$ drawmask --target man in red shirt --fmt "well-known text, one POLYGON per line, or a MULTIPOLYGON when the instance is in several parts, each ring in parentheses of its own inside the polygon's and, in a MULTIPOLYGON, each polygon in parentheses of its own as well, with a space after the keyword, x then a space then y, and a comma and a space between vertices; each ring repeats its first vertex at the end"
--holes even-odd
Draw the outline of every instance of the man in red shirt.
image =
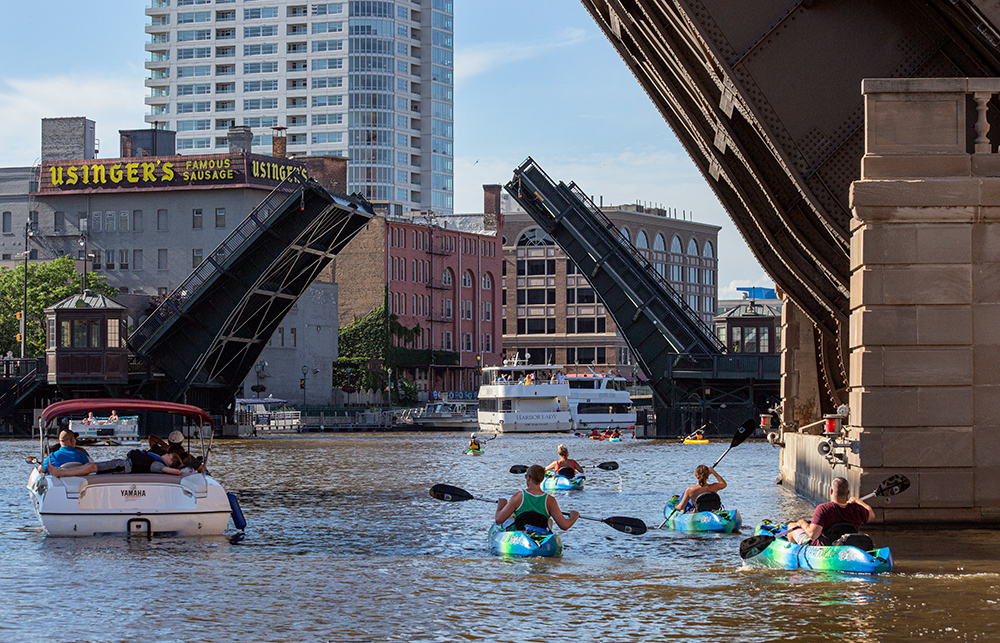
POLYGON ((824 531, 838 523, 850 523, 857 529, 875 517, 870 506, 857 498, 849 496, 849 484, 845 478, 839 476, 833 480, 830 490, 832 501, 821 504, 816 508, 812 521, 808 523, 803 519, 788 525, 787 539, 796 544, 824 545, 820 538, 824 531))

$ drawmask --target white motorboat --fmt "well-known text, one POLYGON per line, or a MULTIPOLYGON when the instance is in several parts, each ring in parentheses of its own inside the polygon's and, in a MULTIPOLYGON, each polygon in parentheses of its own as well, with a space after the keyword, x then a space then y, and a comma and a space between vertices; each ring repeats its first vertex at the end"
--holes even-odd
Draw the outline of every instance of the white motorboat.
POLYGON ((408 424, 416 428, 431 430, 475 430, 479 428, 478 411, 478 402, 462 401, 446 399, 438 401, 429 402, 423 408, 415 409, 409 409, 400 415, 399 422, 403 424, 408 424))
MULTIPOLYGON (((44 529, 52 536, 89 536, 111 534, 140 535, 150 537, 155 534, 190 536, 224 534, 231 517, 239 530, 246 525, 235 496, 226 492, 220 483, 205 472, 178 476, 156 473, 107 473, 70 477, 60 477, 39 473, 34 466, 27 485, 33 506, 44 529)), ((80 399, 55 403, 45 409, 39 419, 40 461, 48 455, 48 431, 58 432, 58 420, 63 417, 120 410, 167 413, 188 418, 193 424, 188 426, 188 435, 196 434, 201 443, 201 455, 206 465, 214 432, 211 417, 200 408, 182 404, 142 400, 116 399, 80 399)))
POLYGON ((569 388, 569 404, 574 423, 574 429, 583 431, 613 429, 625 429, 634 427, 636 420, 636 413, 626 386, 626 378, 617 376, 592 372, 588 374, 566 375, 569 388))
POLYGON ((109 417, 104 418, 96 417, 92 419, 73 420, 69 421, 69 428, 78 434, 77 442, 83 446, 100 443, 113 444, 132 444, 136 445, 140 444, 139 423, 138 416, 109 417))

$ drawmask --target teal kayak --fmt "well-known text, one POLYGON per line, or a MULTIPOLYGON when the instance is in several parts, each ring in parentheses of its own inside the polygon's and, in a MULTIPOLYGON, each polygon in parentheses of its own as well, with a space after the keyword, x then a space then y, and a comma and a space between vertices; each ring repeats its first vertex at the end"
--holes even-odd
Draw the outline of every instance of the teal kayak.
MULTIPOLYGON (((782 537, 777 537, 765 548, 755 555, 745 559, 746 564, 753 566, 781 569, 802 569, 860 574, 874 574, 892 572, 894 562, 889 548, 879 548, 868 552, 853 546, 829 546, 797 545, 782 537)), ((772 537, 784 527, 765 520, 755 529, 754 536, 772 537)))
POLYGON ((523 531, 505 530, 501 525, 493 524, 490 529, 488 538, 490 550, 495 554, 506 556, 533 557, 556 557, 562 554, 562 543, 560 538, 556 533, 536 534, 530 534, 523 531))
POLYGON ((742 520, 739 511, 735 509, 731 510, 719 509, 721 510, 685 513, 673 512, 674 507, 681 497, 674 495, 666 504, 664 510, 664 517, 668 518, 666 525, 670 530, 688 532, 718 532, 731 533, 741 528, 742 520))
POLYGON ((585 476, 581 474, 571 478, 557 474, 552 474, 550 470, 540 485, 542 490, 547 492, 560 491, 574 491, 583 490, 585 480, 585 476))

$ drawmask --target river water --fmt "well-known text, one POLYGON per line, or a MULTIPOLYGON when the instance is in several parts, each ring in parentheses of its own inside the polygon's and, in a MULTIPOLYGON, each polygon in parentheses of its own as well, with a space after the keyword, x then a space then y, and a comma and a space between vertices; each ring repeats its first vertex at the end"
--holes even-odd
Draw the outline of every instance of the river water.
MULTIPOLYGON (((729 445, 685 446, 669 441, 598 442, 570 436, 506 435, 488 443, 484 457, 464 457, 465 434, 364 434, 216 442, 211 460, 213 474, 238 496, 249 523, 244 538, 130 540, 123 538, 60 539, 44 536, 24 489, 29 467, 22 459, 38 450, 32 441, 0 441, 0 641, 223 641, 256 642, 331 641, 820 641, 1000 641, 1000 536, 992 531, 872 532, 877 544, 892 547, 897 572, 873 578, 799 571, 750 570, 742 567, 737 546, 759 520, 809 517, 812 508, 776 484, 777 452, 764 443, 746 443, 730 452, 718 468, 730 485, 722 494, 727 508, 740 508, 745 524, 743 535, 691 535, 651 529, 661 521, 664 500, 693 482, 693 470, 698 463, 711 464, 729 445), (618 472, 589 471, 586 491, 558 494, 561 505, 591 516, 627 515, 644 519, 652 531, 633 537, 584 519, 563 536, 563 558, 506 561, 490 554, 485 540, 494 506, 477 501, 446 503, 432 499, 427 491, 435 482, 456 485, 482 497, 508 496, 523 485, 523 476, 509 474, 510 465, 552 462, 560 442, 582 463, 619 462, 618 472)), ((122 453, 121 449, 93 448, 91 453, 101 459, 122 453)))

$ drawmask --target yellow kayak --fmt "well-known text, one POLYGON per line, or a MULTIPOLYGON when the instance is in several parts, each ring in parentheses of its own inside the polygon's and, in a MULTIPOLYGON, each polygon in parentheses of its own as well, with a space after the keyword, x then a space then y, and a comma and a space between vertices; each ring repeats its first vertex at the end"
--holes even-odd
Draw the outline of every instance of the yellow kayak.
POLYGON ((695 444, 693 445, 709 444, 710 442, 708 438, 698 439, 686 438, 683 440, 683 444, 695 444))

